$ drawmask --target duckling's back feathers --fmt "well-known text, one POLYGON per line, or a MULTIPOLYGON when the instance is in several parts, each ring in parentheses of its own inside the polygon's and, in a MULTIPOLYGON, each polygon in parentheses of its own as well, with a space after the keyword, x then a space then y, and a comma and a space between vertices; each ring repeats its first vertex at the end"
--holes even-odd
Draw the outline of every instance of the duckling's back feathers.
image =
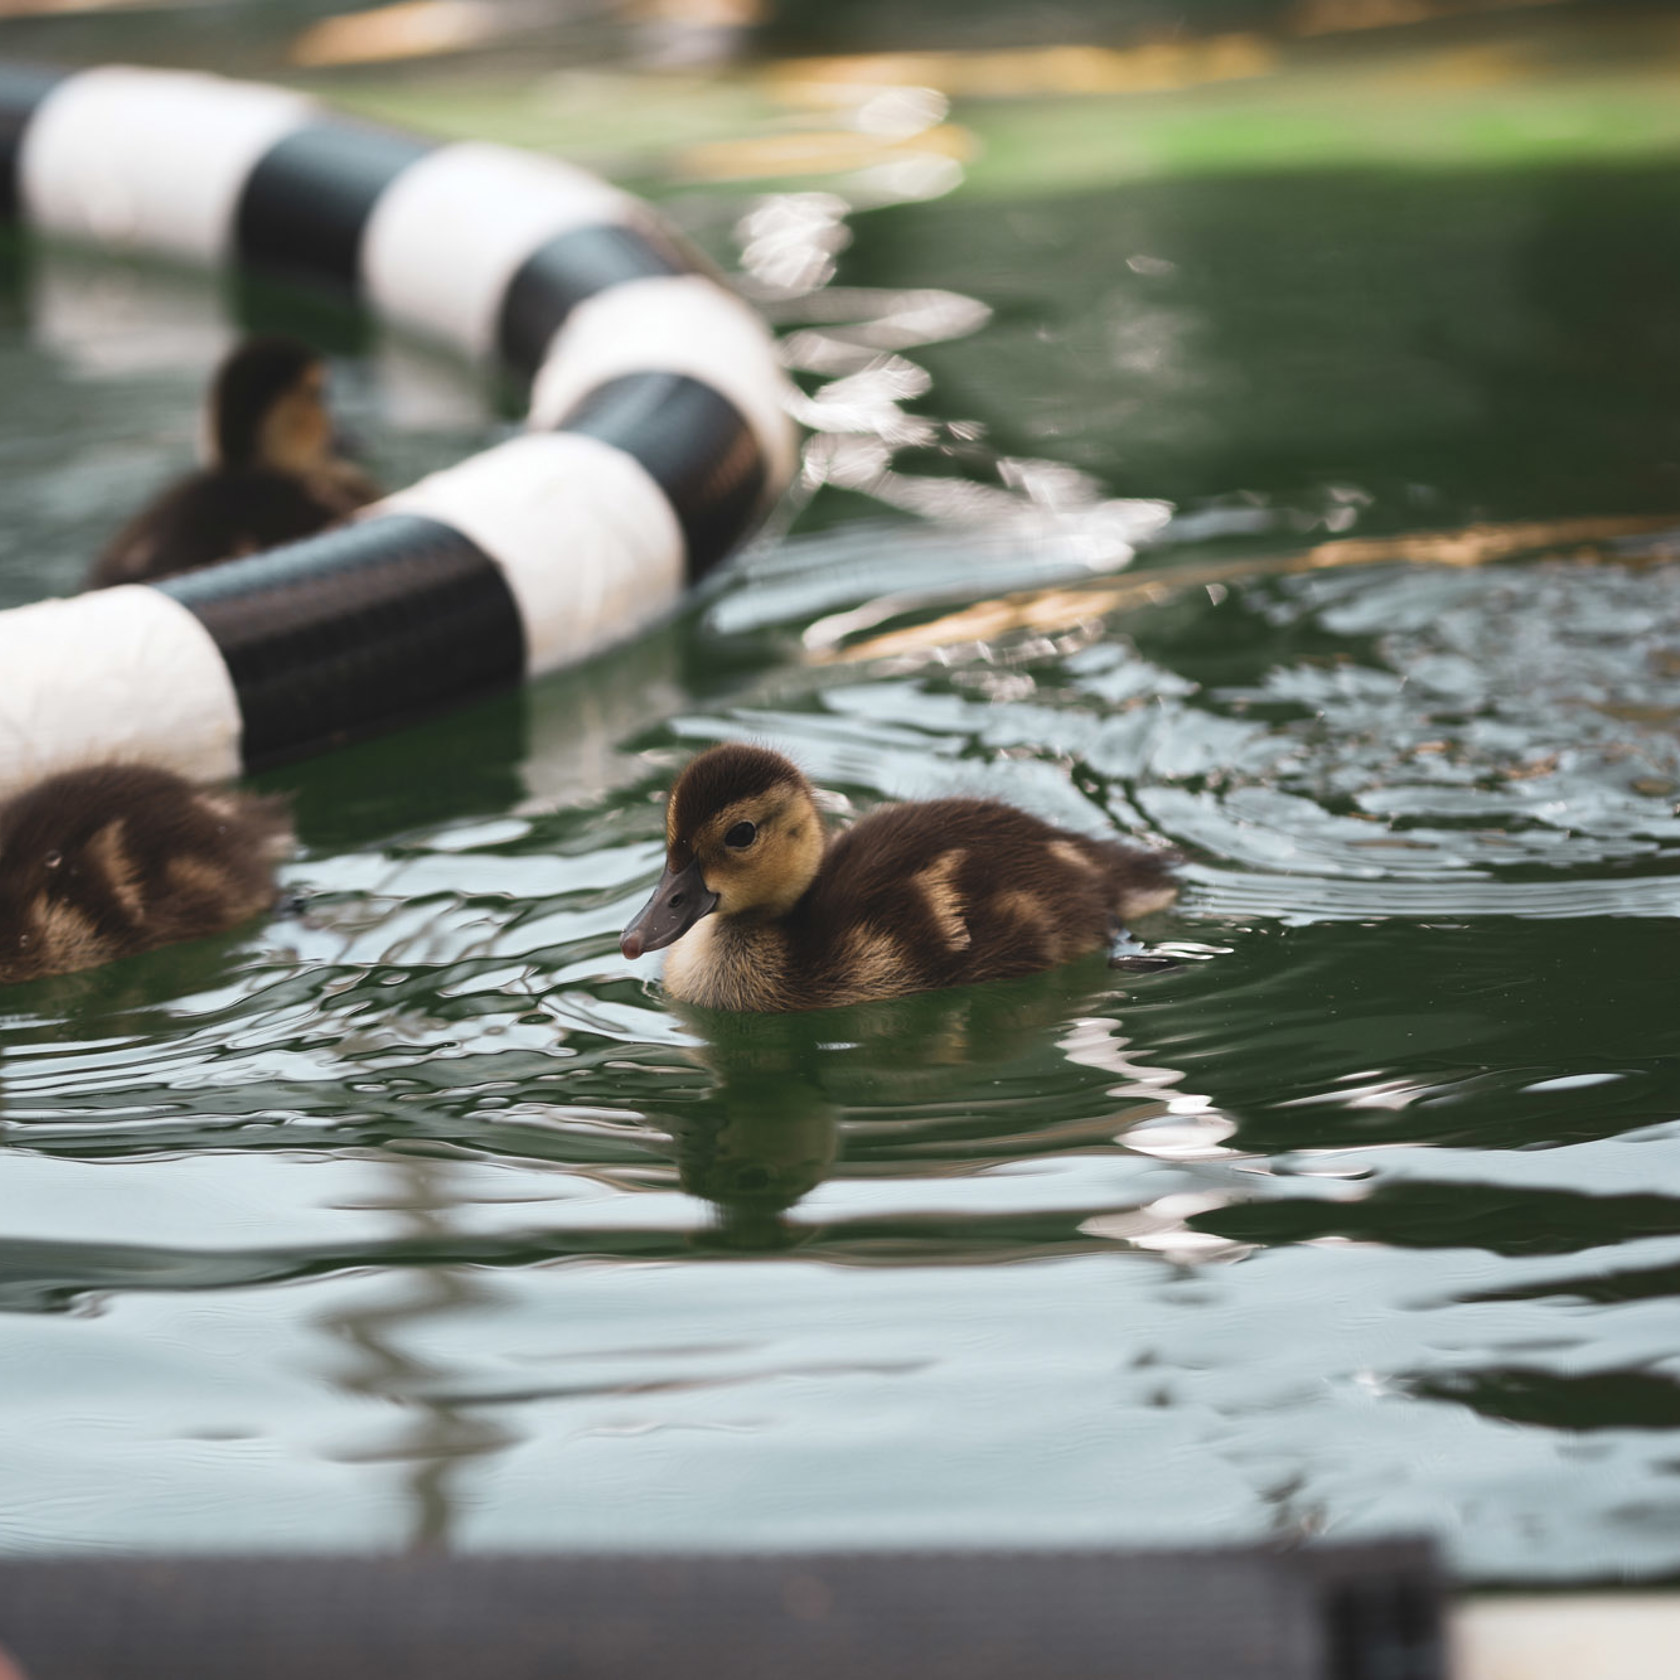
POLYGON ((831 843, 816 881, 785 922, 788 985, 804 995, 793 1007, 810 1007, 1025 975, 1100 948, 1108 942, 1116 923, 1166 903, 1173 891, 1167 860, 1157 854, 1063 830, 1009 805, 975 799, 946 799, 888 807, 866 816, 831 843))
POLYGON ((274 864, 290 837, 282 802, 241 793, 199 790, 171 772, 147 766, 106 765, 54 775, 0 806, 0 984, 92 966, 156 946, 227 930, 266 909, 274 900, 274 864))

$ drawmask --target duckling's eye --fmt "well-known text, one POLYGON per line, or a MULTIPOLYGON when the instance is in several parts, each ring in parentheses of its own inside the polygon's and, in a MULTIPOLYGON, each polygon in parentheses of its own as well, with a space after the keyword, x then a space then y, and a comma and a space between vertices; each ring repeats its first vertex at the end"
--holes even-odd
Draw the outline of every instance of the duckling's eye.
POLYGON ((750 821, 743 821, 734 825, 724 836, 724 841, 727 846, 734 849, 744 849, 753 843, 757 832, 756 825, 750 821))

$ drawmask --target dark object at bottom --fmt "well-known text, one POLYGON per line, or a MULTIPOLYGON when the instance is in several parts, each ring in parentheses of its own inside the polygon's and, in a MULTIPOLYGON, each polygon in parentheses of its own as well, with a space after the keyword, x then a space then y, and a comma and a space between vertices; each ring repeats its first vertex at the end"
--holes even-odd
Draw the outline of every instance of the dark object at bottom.
POLYGON ((0 1640, 37 1680, 402 1680, 668 1680, 677 1673, 741 1680, 1155 1680, 1442 1680, 1441 1579, 1427 1545, 1397 1543, 1343 1548, 1147 1553, 1072 1551, 743 1556, 564 1555, 363 1560, 328 1558, 24 1560, 0 1564, 0 1640))

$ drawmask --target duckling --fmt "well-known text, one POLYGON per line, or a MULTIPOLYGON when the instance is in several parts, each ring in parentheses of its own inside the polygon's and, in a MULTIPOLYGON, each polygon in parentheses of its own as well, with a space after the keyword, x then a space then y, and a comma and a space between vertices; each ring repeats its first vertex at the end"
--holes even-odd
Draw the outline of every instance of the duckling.
POLYGON ((0 805, 0 985, 74 971, 166 944, 226 931, 266 909, 275 899, 274 863, 290 841, 290 826, 279 800, 235 792, 201 790, 169 771, 148 766, 107 764, 53 775, 0 805))
POLYGON ((92 568, 87 587, 96 588, 160 579, 314 534, 378 497, 379 489, 357 466, 334 455, 334 426, 325 402, 325 363, 307 344, 281 335, 245 339, 220 365, 212 386, 205 422, 210 464, 163 491, 114 536, 92 568))
POLYGON ((1103 947, 1123 920, 1162 907, 1176 895, 1167 857, 1063 830, 1004 803, 957 798, 889 806, 869 814, 830 841, 825 834, 811 784, 789 759, 761 747, 733 744, 713 748, 689 763, 667 803, 667 863, 657 889, 620 939, 627 959, 670 946, 663 983, 673 999, 711 1008, 762 1012, 825 1008, 1034 973, 1103 947))

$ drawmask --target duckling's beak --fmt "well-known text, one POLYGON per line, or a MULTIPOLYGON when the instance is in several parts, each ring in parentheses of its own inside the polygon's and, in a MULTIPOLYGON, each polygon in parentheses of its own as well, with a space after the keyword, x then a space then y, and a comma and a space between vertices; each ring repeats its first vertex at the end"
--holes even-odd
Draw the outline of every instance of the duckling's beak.
POLYGON ((697 859, 680 870, 667 866, 651 898, 621 935, 621 951, 627 959, 634 960, 646 952, 660 950, 674 943, 718 904, 718 895, 707 889, 697 859))

